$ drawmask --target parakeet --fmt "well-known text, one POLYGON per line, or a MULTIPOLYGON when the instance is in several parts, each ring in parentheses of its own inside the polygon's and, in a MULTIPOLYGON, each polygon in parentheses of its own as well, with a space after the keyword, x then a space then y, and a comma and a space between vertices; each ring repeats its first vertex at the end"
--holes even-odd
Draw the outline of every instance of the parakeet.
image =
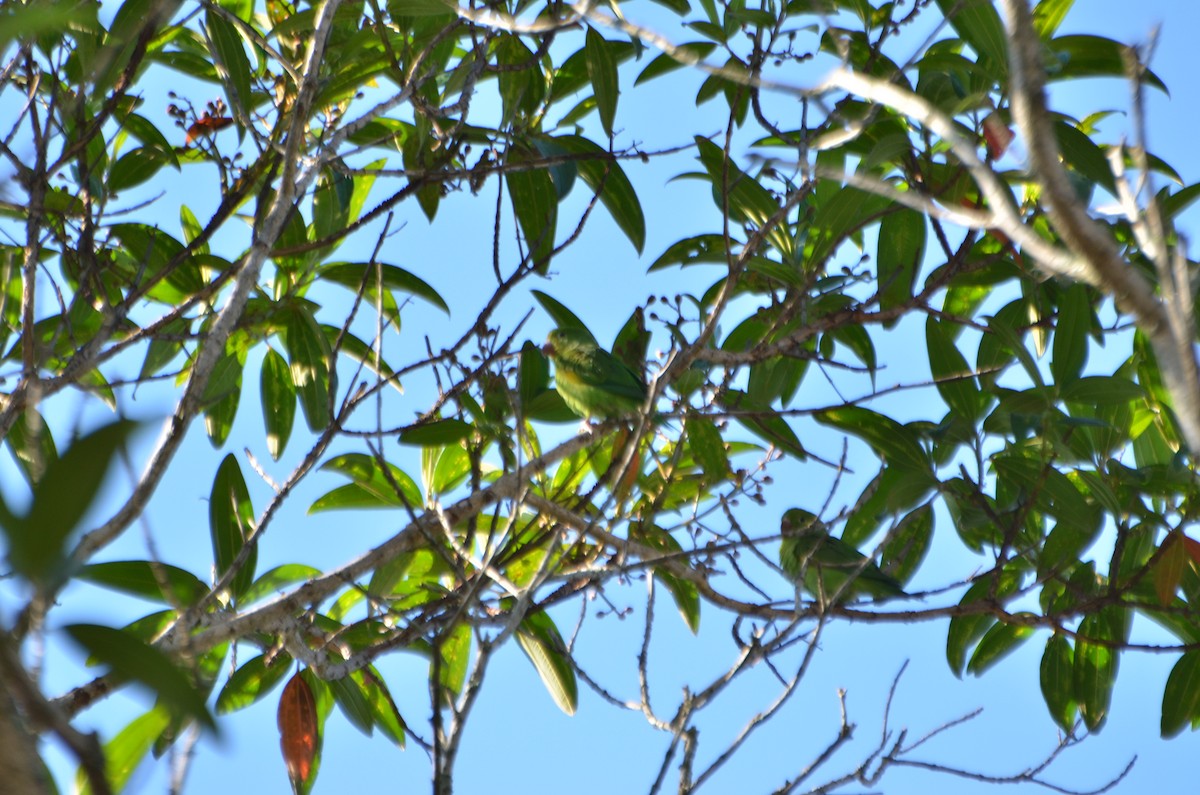
POLYGON ((551 332, 542 350, 555 364, 555 386, 565 403, 576 413, 583 417, 609 418, 632 415, 639 411, 647 398, 647 387, 641 376, 613 355, 599 347, 585 330, 565 326, 551 332))
POLYGON ((838 601, 846 601, 861 596, 868 596, 878 601, 905 595, 898 581, 883 571, 856 549, 839 538, 832 537, 824 523, 810 512, 800 509, 792 509, 785 512, 781 524, 782 540, 780 548, 780 566, 796 582, 819 599, 828 600, 841 590, 848 578, 855 578, 841 593, 838 601))

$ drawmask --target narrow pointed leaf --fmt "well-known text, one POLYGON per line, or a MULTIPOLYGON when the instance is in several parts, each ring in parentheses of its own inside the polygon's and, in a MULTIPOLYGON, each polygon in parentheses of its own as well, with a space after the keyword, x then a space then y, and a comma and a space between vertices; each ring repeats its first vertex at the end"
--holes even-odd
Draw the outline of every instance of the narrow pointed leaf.
POLYGON ((274 460, 278 460, 284 451, 293 429, 296 405, 296 392, 289 365, 282 355, 273 349, 268 349, 262 363, 260 379, 260 393, 264 423, 266 430, 268 451, 274 460))
POLYGON ((217 698, 215 708, 217 715, 223 715, 240 710, 260 700, 272 690, 287 674, 291 669, 292 658, 284 652, 275 655, 269 666, 266 655, 258 655, 240 666, 229 678, 217 698))
MULTIPOLYGON (((236 458, 230 453, 223 460, 214 478, 209 505, 210 533, 218 577, 222 575, 230 568, 255 527, 255 515, 247 487, 236 458)), ((230 588, 235 596, 240 596, 253 580, 258 550, 252 550, 244 565, 234 578, 230 588)))
POLYGON ((1077 708, 1074 692, 1073 669, 1073 651, 1069 641, 1058 633, 1049 638, 1041 660, 1040 671, 1040 684, 1043 696, 1052 717, 1067 734, 1073 733, 1077 708))
POLYGON ((1163 695, 1161 722, 1161 735, 1165 738, 1173 737, 1180 733, 1189 723, 1193 723, 1200 714, 1200 652, 1193 650, 1183 654, 1173 667, 1166 684, 1163 695))
POLYGON ((594 27, 588 26, 585 47, 588 74, 592 85, 602 126, 606 133, 611 139, 619 91, 617 65, 609 50, 607 41, 594 27))
POLYGON ((330 421, 332 403, 331 374, 330 367, 332 356, 330 347, 310 311, 304 307, 297 306, 287 315, 286 330, 286 344, 292 377, 308 427, 315 432, 323 430, 330 421))
POLYGON ((185 671, 162 652, 129 633, 118 629, 90 624, 76 624, 65 627, 66 633, 92 656, 112 669, 118 676, 134 680, 146 686, 176 715, 187 716, 215 732, 216 726, 205 705, 204 696, 194 687, 185 671))
POLYGON ((555 703, 565 714, 574 715, 578 701, 578 688, 574 670, 571 664, 565 643, 550 617, 543 612, 528 614, 517 630, 516 636, 520 646, 534 666, 555 703))

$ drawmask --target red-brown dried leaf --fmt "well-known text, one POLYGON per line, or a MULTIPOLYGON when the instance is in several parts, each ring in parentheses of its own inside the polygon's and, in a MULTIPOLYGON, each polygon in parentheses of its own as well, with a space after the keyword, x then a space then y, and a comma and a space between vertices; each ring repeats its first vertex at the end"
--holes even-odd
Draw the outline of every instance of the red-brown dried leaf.
POLYGON ((232 117, 216 117, 206 115, 190 125, 186 133, 185 144, 190 145, 194 140, 202 135, 211 135, 220 130, 230 126, 233 122, 232 117))
POLYGON ((1195 566, 1200 567, 1200 542, 1192 539, 1181 533, 1180 532, 1179 537, 1182 541, 1188 555, 1195 566))
POLYGON ((1015 136, 1014 132, 1006 125, 997 113, 993 111, 983 121, 983 134, 991 160, 996 160, 1003 156, 1015 136))
POLYGON ((310 687, 301 674, 297 673, 291 678, 281 694, 277 716, 277 722, 280 734, 282 752, 289 777, 295 790, 299 791, 302 784, 306 783, 313 770, 313 763, 317 749, 318 731, 318 716, 314 697, 310 687))
POLYGON ((1159 603, 1164 606, 1169 605, 1173 600, 1179 585, 1188 557, 1188 551, 1186 543, 1180 543, 1178 539, 1190 540, 1178 533, 1171 533, 1162 543, 1162 552, 1153 574, 1154 585, 1159 603))

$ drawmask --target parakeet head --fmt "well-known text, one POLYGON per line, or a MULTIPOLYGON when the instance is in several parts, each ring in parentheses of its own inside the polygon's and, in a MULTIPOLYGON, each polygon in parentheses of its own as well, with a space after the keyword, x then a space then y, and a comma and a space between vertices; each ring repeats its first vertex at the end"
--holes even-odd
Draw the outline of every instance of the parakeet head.
POLYGON ((572 352, 596 347, 596 343, 593 337, 586 331, 577 327, 560 327, 551 331, 542 350, 545 355, 551 358, 557 358, 562 355, 568 355, 572 352))
POLYGON ((785 512, 781 521, 781 531, 784 537, 822 536, 827 535, 827 529, 822 521, 812 513, 803 509, 794 508, 785 512))

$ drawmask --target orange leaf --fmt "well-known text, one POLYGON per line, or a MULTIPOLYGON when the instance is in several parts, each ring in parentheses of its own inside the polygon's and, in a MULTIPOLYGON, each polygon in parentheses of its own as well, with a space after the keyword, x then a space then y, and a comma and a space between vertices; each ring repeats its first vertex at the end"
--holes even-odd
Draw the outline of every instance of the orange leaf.
POLYGON ((313 769, 313 763, 317 749, 318 731, 318 718, 314 696, 308 684, 300 673, 296 673, 288 682, 280 698, 277 720, 281 741, 281 747, 288 774, 295 791, 300 791, 302 784, 306 783, 313 769))
POLYGON ((1184 543, 1179 543, 1178 539, 1186 538, 1177 533, 1173 532, 1163 541, 1162 547, 1163 551, 1156 565, 1153 575, 1155 589, 1160 604, 1164 606, 1169 605, 1173 599, 1178 588, 1188 556, 1188 551, 1184 543))
POLYGON ((185 144, 190 145, 194 140, 202 135, 211 135, 216 132, 229 126, 233 123, 233 119, 229 117, 217 117, 206 115, 190 125, 186 133, 185 144))
POLYGON ((1200 567, 1200 542, 1194 540, 1179 532, 1178 536, 1182 541, 1187 553, 1194 565, 1200 567))

